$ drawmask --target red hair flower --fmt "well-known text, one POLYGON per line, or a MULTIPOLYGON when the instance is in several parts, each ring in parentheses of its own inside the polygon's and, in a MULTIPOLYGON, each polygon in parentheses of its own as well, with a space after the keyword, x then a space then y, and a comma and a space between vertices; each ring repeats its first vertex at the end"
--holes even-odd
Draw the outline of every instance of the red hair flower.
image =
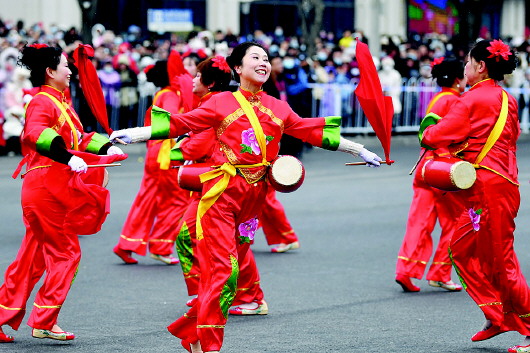
POLYGON ((227 73, 229 73, 231 70, 224 57, 219 55, 212 58, 213 63, 212 66, 212 67, 216 67, 223 71, 227 73))
POLYGON ((444 57, 438 57, 440 58, 435 58, 431 64, 431 68, 432 68, 437 65, 442 63, 444 59, 444 57))
POLYGON ((512 55, 512 52, 510 51, 510 47, 506 44, 501 41, 503 40, 492 40, 494 41, 490 42, 490 46, 486 48, 490 53, 491 55, 487 57, 490 58, 496 57, 495 58, 498 63, 500 57, 507 61, 509 55, 512 55))
POLYGON ((28 46, 31 47, 38 49, 48 47, 48 45, 47 44, 39 43, 35 43, 28 46))

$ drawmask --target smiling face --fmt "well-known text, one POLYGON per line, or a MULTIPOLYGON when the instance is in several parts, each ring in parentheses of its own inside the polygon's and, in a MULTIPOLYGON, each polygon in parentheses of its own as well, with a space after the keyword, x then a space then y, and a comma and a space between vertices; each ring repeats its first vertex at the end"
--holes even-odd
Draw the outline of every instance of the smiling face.
POLYGON ((260 90, 262 85, 268 80, 271 72, 271 65, 269 61, 267 53, 261 48, 257 46, 252 46, 248 48, 240 66, 235 66, 235 71, 239 76, 242 88, 255 93, 260 90))
POLYGON ((65 55, 61 55, 60 61, 56 69, 54 70, 50 68, 46 69, 47 74, 46 83, 47 84, 57 89, 62 92, 69 86, 70 82, 70 77, 72 73, 68 65, 67 59, 65 55))

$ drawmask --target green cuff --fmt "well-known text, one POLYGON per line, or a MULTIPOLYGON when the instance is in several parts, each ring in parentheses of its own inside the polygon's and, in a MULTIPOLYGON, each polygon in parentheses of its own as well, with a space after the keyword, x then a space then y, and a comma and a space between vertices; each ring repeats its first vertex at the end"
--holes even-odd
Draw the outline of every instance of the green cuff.
POLYGON ((163 109, 153 105, 151 113, 151 124, 152 130, 150 139, 165 139, 169 138, 170 127, 171 113, 163 109))
POLYGON ((422 141, 424 132, 427 127, 436 124, 443 118, 436 114, 431 112, 432 113, 427 114, 421 122, 420 124, 420 128, 418 134, 418 136, 421 147, 423 147, 430 150, 434 150, 436 148, 429 147, 431 146, 425 145, 422 141))
POLYGON ((36 143, 36 150, 41 154, 45 155, 49 155, 51 145, 53 140, 58 136, 60 136, 56 131, 50 128, 47 128, 42 131, 36 143))
POLYGON ((325 117, 325 125, 323 129, 322 142, 322 148, 335 151, 338 147, 340 142, 341 119, 342 120, 340 116, 332 116, 328 117, 325 117))
POLYGON ((107 138, 97 133, 96 133, 94 134, 93 134, 91 139, 86 148, 86 151, 94 154, 98 154, 102 147, 110 142, 107 138))
POLYGON ((182 152, 180 148, 175 148, 170 151, 170 160, 173 161, 183 161, 185 160, 182 152))

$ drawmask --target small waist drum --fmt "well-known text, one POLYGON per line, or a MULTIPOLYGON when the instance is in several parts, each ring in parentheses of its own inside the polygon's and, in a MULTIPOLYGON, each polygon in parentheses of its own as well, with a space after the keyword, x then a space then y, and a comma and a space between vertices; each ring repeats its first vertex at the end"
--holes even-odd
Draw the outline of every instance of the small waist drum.
POLYGON ((282 156, 278 156, 271 164, 268 170, 268 178, 269 182, 275 190, 286 193, 292 192, 298 189, 302 185, 305 175, 305 170, 301 161, 294 157, 289 155, 282 156))
POLYGON ((424 164, 422 171, 422 178, 428 185, 446 191, 457 191, 470 188, 474 183, 476 179, 476 171, 472 164, 459 158, 449 157, 435 157, 424 164))
POLYGON ((200 180, 200 175, 204 173, 212 170, 211 163, 196 163, 192 164, 184 165, 179 167, 178 178, 178 183, 180 187, 187 190, 201 192, 203 185, 200 180))

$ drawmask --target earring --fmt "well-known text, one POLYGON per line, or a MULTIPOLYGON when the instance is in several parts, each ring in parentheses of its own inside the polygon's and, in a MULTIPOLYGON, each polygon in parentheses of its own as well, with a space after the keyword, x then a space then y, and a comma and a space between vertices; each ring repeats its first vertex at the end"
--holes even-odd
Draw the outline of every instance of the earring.
POLYGON ((457 84, 457 88, 460 88, 460 84, 457 84))

